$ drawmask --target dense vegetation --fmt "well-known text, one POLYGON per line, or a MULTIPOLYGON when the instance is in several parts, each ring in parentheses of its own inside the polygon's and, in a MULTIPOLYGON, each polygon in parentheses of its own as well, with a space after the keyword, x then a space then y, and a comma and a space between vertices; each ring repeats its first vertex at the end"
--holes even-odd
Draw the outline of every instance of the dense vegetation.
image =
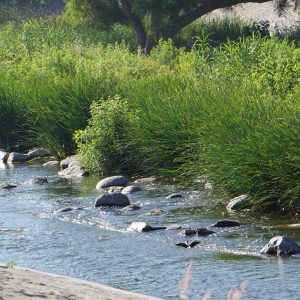
POLYGON ((88 22, 72 25, 62 17, 44 19, 30 19, 24 22, 3 23, 0 32, 0 137, 2 146, 12 149, 22 149, 36 145, 48 148, 59 157, 75 152, 75 145, 87 168, 105 174, 120 172, 130 174, 153 174, 175 179, 181 183, 201 187, 201 176, 206 175, 219 189, 234 195, 245 193, 251 194, 254 207, 299 211, 300 203, 299 175, 300 171, 300 51, 297 43, 275 37, 266 38, 257 33, 253 35, 240 21, 218 21, 194 24, 176 36, 174 40, 163 41, 147 56, 135 52, 136 44, 134 34, 128 26, 115 24, 105 31, 93 23, 88 22), (218 34, 223 27, 232 39, 227 41, 225 35, 218 34), (191 31, 197 36, 193 41, 189 35, 191 31), (175 47, 174 42, 189 49, 175 47))

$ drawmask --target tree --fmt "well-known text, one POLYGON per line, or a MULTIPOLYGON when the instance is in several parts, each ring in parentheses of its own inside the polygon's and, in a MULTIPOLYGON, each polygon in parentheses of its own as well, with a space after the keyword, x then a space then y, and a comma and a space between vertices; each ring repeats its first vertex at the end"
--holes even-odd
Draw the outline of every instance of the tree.
MULTIPOLYGON (((270 2, 270 0, 67 0, 69 5, 71 2, 73 6, 80 7, 89 8, 89 12, 95 15, 105 23, 124 22, 126 19, 133 28, 142 51, 146 53, 150 52, 160 38, 168 38, 172 37, 183 28, 202 16, 219 8, 228 8, 236 4, 252 2, 257 3, 270 2)), ((287 4, 289 0, 273 0, 278 9, 283 9, 287 4)), ((294 0, 296 6, 300 0, 294 0)))

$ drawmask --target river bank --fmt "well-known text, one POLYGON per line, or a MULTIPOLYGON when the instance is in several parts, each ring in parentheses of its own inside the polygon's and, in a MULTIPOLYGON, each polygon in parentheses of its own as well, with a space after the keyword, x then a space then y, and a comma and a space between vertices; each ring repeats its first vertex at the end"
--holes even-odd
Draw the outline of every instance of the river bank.
POLYGON ((118 289, 92 282, 69 277, 60 275, 43 272, 17 266, 10 268, 0 264, 0 275, 1 279, 0 286, 0 299, 10 300, 11 299, 17 299, 21 300, 26 299, 45 299, 92 300, 92 299, 105 300, 109 299, 112 300, 160 300, 156 298, 139 294, 118 289))

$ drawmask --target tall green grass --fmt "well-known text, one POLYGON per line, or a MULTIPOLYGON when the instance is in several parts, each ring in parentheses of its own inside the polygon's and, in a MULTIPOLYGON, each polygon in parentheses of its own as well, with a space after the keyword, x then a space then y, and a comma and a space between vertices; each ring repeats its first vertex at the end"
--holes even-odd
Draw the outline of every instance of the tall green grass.
POLYGON ((183 184, 201 187, 199 178, 206 174, 220 191, 224 191, 234 196, 245 192, 252 196, 252 204, 256 207, 299 211, 300 203, 299 176, 300 168, 299 125, 300 101, 300 52, 296 43, 276 38, 265 38, 259 34, 219 43, 215 47, 205 34, 198 36, 189 52, 174 46, 172 41, 161 41, 148 57, 132 51, 136 47, 132 32, 126 27, 116 25, 106 32, 93 24, 85 23, 73 26, 61 18, 26 21, 21 24, 6 24, 0 31, 0 143, 8 147, 44 146, 60 157, 75 152, 76 146, 87 168, 103 174, 118 172, 133 174, 156 174, 169 179, 174 178, 183 184))

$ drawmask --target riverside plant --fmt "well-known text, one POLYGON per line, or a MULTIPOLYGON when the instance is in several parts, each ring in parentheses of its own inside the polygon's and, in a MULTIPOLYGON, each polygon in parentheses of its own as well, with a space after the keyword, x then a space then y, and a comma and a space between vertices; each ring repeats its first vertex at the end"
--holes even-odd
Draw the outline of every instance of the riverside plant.
MULTIPOLYGON (((120 35, 116 35, 116 45, 103 31, 91 24, 72 25, 60 17, 55 19, 30 20, 20 24, 8 23, 0 29, 0 143, 8 148, 42 146, 61 157, 74 152, 77 146, 84 162, 88 162, 90 151, 80 151, 86 147, 104 162, 110 161, 112 152, 107 146, 118 145, 112 164, 88 166, 96 172, 103 173, 115 172, 119 167, 130 175, 139 174, 155 174, 170 179, 175 178, 182 184, 202 187, 195 179, 202 175, 207 175, 217 188, 234 196, 246 193, 251 196, 253 207, 298 212, 300 207, 299 199, 300 193, 298 181, 300 166, 299 142, 300 52, 296 42, 257 35, 225 42, 214 48, 206 35, 198 37, 190 51, 175 47, 172 41, 161 41, 148 57, 132 51, 131 41, 119 41, 120 35), (102 124, 94 121, 100 108, 103 124, 113 124, 109 128, 110 143, 100 137, 102 124), (73 139, 74 132, 82 130, 80 137, 73 139), (95 137, 95 146, 89 143, 91 136, 95 137), (112 126, 124 118, 122 126, 112 126)), ((109 30, 127 32, 127 28, 120 27, 109 30)))

